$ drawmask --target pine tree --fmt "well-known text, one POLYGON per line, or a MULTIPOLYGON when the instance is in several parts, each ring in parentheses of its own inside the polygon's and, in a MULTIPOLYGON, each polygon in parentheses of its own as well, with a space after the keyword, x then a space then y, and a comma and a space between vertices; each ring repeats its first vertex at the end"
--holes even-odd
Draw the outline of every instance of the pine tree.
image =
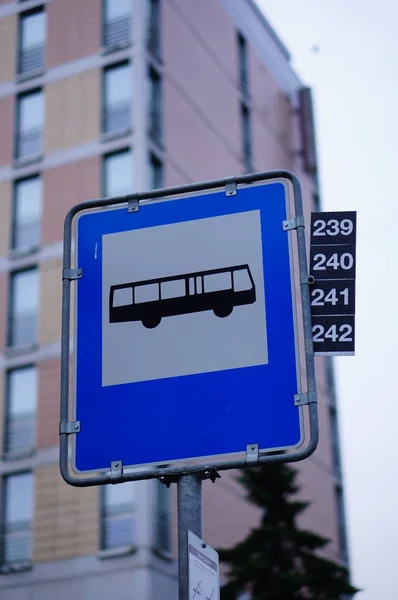
POLYGON ((296 482, 297 473, 292 467, 276 463, 270 463, 257 468, 243 471, 239 479, 247 491, 247 498, 262 509, 261 523, 258 528, 252 530, 246 539, 231 549, 219 549, 220 560, 228 566, 228 582, 221 590, 221 600, 236 600, 241 593, 250 588, 252 600, 340 600, 345 597, 352 597, 358 590, 349 583, 347 569, 321 556, 319 551, 328 544, 328 540, 316 534, 298 527, 297 518, 308 506, 307 502, 298 501, 296 497, 299 487, 296 482))

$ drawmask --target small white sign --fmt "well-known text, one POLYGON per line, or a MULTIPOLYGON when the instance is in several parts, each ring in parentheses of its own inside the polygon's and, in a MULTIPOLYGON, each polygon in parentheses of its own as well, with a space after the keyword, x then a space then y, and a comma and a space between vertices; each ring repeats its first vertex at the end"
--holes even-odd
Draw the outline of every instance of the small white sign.
POLYGON ((220 600, 219 563, 218 555, 216 551, 205 543, 198 537, 189 531, 188 534, 188 581, 189 591, 188 596, 189 600, 220 600))

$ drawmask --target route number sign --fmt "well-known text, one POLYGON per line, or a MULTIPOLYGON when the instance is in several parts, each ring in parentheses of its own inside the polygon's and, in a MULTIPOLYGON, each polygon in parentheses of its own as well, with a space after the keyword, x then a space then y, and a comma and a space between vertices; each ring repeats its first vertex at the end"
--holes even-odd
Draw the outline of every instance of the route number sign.
POLYGON ((315 354, 322 355, 353 355, 355 348, 355 288, 356 266, 356 212, 316 212, 311 214, 310 274, 313 278, 314 282, 310 289, 313 341, 315 354))

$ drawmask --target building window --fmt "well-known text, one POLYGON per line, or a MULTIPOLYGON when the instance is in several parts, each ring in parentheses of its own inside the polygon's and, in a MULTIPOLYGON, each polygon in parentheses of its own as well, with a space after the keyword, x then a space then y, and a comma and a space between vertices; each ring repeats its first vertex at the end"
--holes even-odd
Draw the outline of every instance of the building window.
POLYGON ((125 46, 130 43, 131 17, 131 12, 132 0, 103 0, 103 45, 107 48, 113 47, 117 48, 125 46))
POLYGON ((163 187, 163 166, 162 161, 152 154, 150 158, 149 169, 149 185, 150 189, 157 189, 163 187))
POLYGON ((41 153, 44 121, 44 109, 43 94, 41 90, 35 91, 18 96, 17 126, 16 157, 20 159, 28 158, 36 156, 41 153))
POLYGON ((169 553, 171 544, 170 531, 170 489, 159 481, 156 481, 156 502, 155 525, 155 538, 156 548, 169 553))
POLYGON ((135 533, 136 499, 134 482, 126 482, 122 484, 104 486, 102 490, 102 528, 101 535, 102 549, 110 549, 133 546, 136 538, 135 533))
POLYGON ((348 550, 346 532, 346 530, 344 504, 343 492, 341 486, 336 486, 335 491, 336 503, 337 517, 338 533, 338 537, 340 557, 343 562, 348 562, 348 550))
POLYGON ((39 289, 38 270, 34 268, 32 269, 15 272, 11 275, 11 285, 10 304, 9 323, 8 340, 9 346, 23 346, 35 343, 37 339, 37 323, 39 299, 39 289))
POLYGON ((147 44, 149 51, 158 57, 160 57, 161 53, 161 39, 160 32, 161 34, 160 13, 160 0, 147 0, 148 12, 148 33, 147 44))
POLYGON ((45 39, 46 20, 44 10, 42 8, 26 13, 22 13, 20 17, 19 36, 19 49, 18 72, 24 74, 37 71, 41 71, 44 67, 45 39))
POLYGON ((35 424, 37 389, 37 370, 33 365, 21 368, 13 369, 7 373, 6 394, 7 401, 6 406, 5 431, 5 445, 4 450, 7 455, 12 454, 18 454, 32 450, 35 444, 35 424))
POLYGON ((105 69, 104 76, 103 129, 105 133, 111 133, 126 130, 131 126, 132 79, 131 66, 127 63, 123 63, 105 69))
POLYGON ((132 193, 133 189, 132 160, 132 154, 131 150, 125 150, 109 154, 104 157, 104 195, 110 197, 122 195, 126 195, 132 193))
POLYGON ((149 133, 152 139, 161 145, 162 133, 162 116, 161 112, 162 106, 162 92, 161 77, 152 67, 149 71, 149 133))
POLYGON ((239 81, 241 89, 244 94, 248 94, 248 72, 247 49, 247 44, 245 38, 238 32, 238 54, 239 76, 239 81))
POLYGON ((10 569, 17 568, 30 563, 32 556, 32 532, 33 510, 33 473, 12 474, 3 479, 4 490, 2 510, 1 533, 1 562, 2 568, 6 567, 10 569))
POLYGON ((40 241, 40 225, 42 206, 42 191, 41 178, 38 176, 25 179, 16 182, 14 190, 13 224, 12 245, 12 249, 31 248, 39 245, 40 241))
POLYGON ((241 103, 241 116, 242 136, 243 162, 244 166, 247 171, 251 171, 253 167, 252 166, 252 153, 251 136, 250 115, 250 111, 245 103, 241 103))
POLYGON ((339 443, 338 420, 336 408, 332 407, 329 412, 330 416, 331 441, 332 449, 332 456, 335 474, 337 477, 341 477, 341 469, 340 450, 339 443))

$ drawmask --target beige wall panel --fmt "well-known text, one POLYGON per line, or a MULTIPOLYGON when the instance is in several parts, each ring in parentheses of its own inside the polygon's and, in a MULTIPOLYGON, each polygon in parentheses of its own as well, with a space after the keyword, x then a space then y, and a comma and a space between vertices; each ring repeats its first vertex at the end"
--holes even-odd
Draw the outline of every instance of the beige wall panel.
POLYGON ((8 254, 10 247, 11 217, 12 207, 11 186, 10 182, 0 182, 0 224, 1 228, 0 241, 0 257, 4 257, 8 254))
POLYGON ((72 163, 53 169, 46 170, 43 175, 43 201, 42 234, 43 244, 50 244, 63 239, 63 224, 65 216, 72 206, 83 201, 101 197, 101 176, 100 172, 101 166, 100 157, 96 156, 81 161, 72 163))
POLYGON ((60 358, 56 358, 39 362, 39 385, 37 417, 37 448, 51 447, 57 445, 59 440, 58 430, 59 416, 59 400, 60 378, 60 358))
POLYGON ((100 72, 97 68, 74 76, 51 83, 46 88, 46 103, 45 152, 49 153, 84 144, 98 138, 100 131, 100 72))
POLYGON ((0 155, 0 166, 9 165, 13 159, 13 143, 14 121, 14 96, 7 96, 0 99, 0 130, 1 134, 0 155))
POLYGON ((66 484, 61 478, 57 465, 51 466, 37 469, 35 474, 36 490, 34 545, 34 553, 33 558, 35 562, 42 562, 82 555, 94 555, 98 549, 98 490, 94 488, 75 488, 66 484))
POLYGON ((39 339, 40 345, 52 343, 60 339, 61 329, 61 310, 62 276, 62 260, 50 261, 42 263, 40 271, 40 306, 39 329, 39 339))
POLYGON ((63 63, 73 61, 91 54, 97 53, 100 47, 101 41, 101 0, 56 0, 47 4, 48 34, 46 63, 48 68, 52 68, 63 63))
POLYGON ((17 35, 16 37, 17 28, 16 15, 11 15, 0 19, 0 82, 12 81, 15 77, 16 65, 16 45, 17 35))

